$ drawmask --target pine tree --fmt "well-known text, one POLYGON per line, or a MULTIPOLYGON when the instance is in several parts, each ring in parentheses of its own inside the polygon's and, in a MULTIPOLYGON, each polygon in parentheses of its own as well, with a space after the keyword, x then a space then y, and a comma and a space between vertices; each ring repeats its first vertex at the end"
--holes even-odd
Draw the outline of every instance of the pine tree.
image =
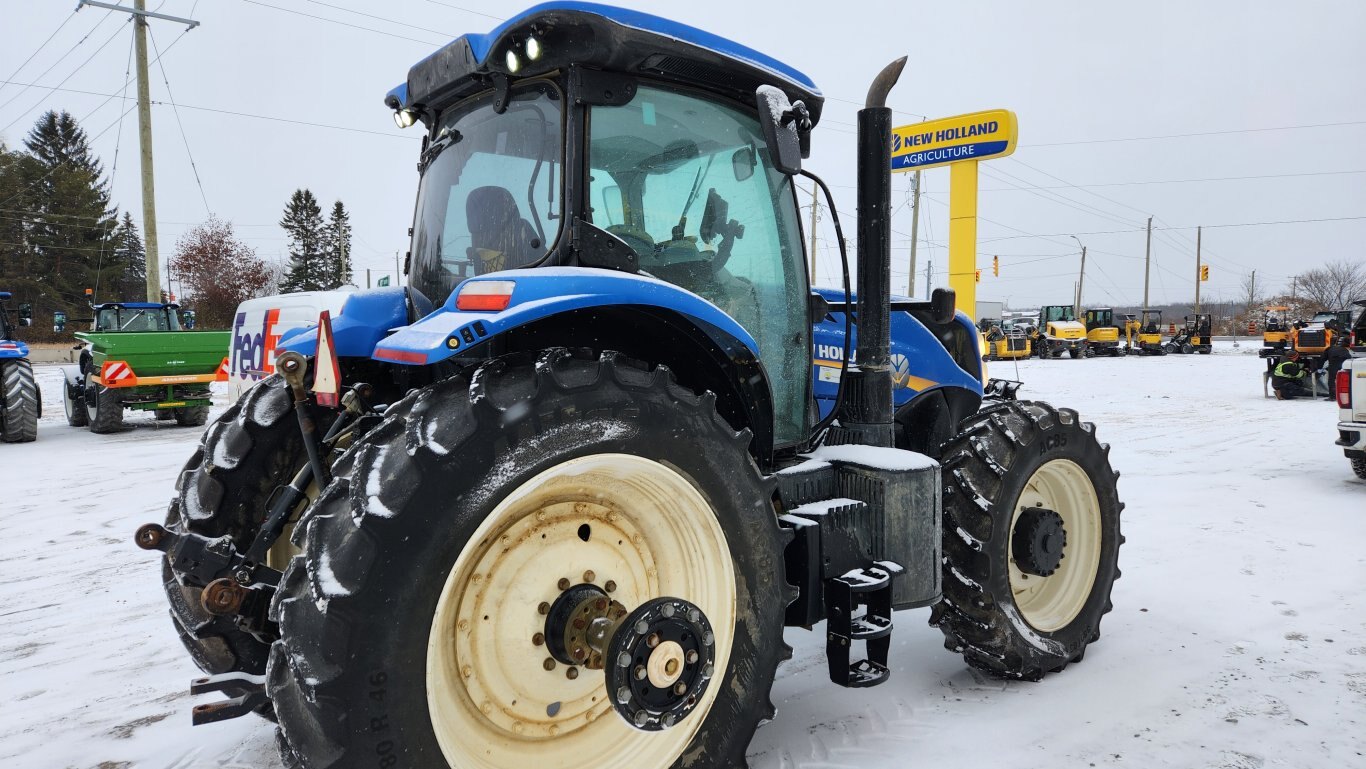
POLYGON ((145 250, 138 227, 129 213, 125 212, 123 217, 114 233, 111 249, 115 260, 121 269, 121 274, 116 281, 119 296, 125 299, 143 296, 146 289, 146 257, 145 250))
POLYGON ((329 283, 328 288, 335 289, 351 283, 353 275, 351 253, 351 226, 349 222, 349 214, 339 199, 331 209, 324 233, 328 265, 330 269, 328 277, 329 283))
MULTIPOLYGON (((112 207, 101 163, 91 149, 85 132, 68 112, 48 111, 37 120, 24 142, 31 161, 25 164, 24 183, 25 196, 24 215, 29 221, 26 241, 34 253, 33 274, 42 284, 42 304, 74 311, 84 302, 84 289, 118 279, 122 267, 111 256, 109 249, 118 214, 112 207)), ((129 298, 143 298, 141 292, 129 298)))
POLYGON ((280 292, 312 291, 322 290, 330 286, 331 277, 326 258, 324 224, 320 208, 314 195, 308 189, 298 189, 292 195, 286 207, 280 225, 288 234, 290 261, 286 274, 280 284, 280 292))

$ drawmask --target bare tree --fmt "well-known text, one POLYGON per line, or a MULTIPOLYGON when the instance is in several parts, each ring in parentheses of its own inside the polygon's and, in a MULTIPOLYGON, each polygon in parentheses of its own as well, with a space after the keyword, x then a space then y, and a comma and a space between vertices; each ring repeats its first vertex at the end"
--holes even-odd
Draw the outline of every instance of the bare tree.
POLYGON ((211 217, 208 221, 187 231, 176 243, 176 252, 171 264, 190 295, 202 325, 211 328, 229 328, 237 305, 246 299, 262 295, 270 278, 267 266, 255 255, 255 251, 236 238, 231 223, 211 217))
POLYGON ((1345 259, 1329 263, 1323 267, 1311 270, 1298 276, 1298 295, 1315 310, 1339 310, 1349 308, 1354 300, 1366 299, 1366 262, 1345 259))

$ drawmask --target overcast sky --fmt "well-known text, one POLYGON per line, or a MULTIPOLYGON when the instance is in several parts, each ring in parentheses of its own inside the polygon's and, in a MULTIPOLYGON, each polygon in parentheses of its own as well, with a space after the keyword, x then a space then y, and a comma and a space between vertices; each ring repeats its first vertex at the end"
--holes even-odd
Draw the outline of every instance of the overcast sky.
MULTIPOLYGON (((986 269, 978 298, 1008 300, 1013 307, 1070 302, 1079 261, 1074 233, 1088 248, 1085 302, 1091 306, 1142 302, 1144 221, 1154 215, 1152 302, 1191 299, 1195 273, 1195 226, 1204 225, 1204 259, 1212 267, 1203 300, 1234 299, 1249 271, 1274 290, 1288 289, 1291 275, 1334 259, 1366 260, 1366 2, 1143 2, 828 3, 642 0, 629 5, 734 38, 807 72, 829 97, 808 166, 835 187, 847 232, 854 232, 854 119, 870 79, 887 61, 908 53, 911 63, 891 99, 899 124, 999 107, 1019 115, 1019 146, 1012 157, 982 164, 978 264, 986 269), (1002 277, 990 277, 991 256, 1001 256, 1002 277)), ((190 33, 172 22, 153 21, 153 33, 185 133, 169 105, 153 107, 158 215, 164 259, 180 233, 212 213, 231 221, 263 258, 283 259, 286 243, 277 222, 292 190, 308 186, 326 207, 339 198, 352 210, 358 280, 364 286, 365 268, 393 272, 394 252, 405 252, 415 190, 418 130, 397 131, 381 98, 415 62, 461 33, 485 32, 521 7, 487 0, 149 0, 149 7, 203 22, 190 33)), ((43 109, 68 109, 81 120, 112 177, 114 203, 141 219, 135 113, 119 118, 134 102, 106 96, 122 92, 132 39, 126 15, 89 7, 72 16, 75 0, 7 1, 0 33, 0 78, 36 87, 0 83, 0 127, 0 140, 15 147, 43 109)), ((924 175, 917 293, 923 292, 926 260, 945 284, 948 170, 924 175)), ((894 214, 894 288, 904 291, 912 216, 907 204, 894 214)), ((822 225, 818 282, 834 286, 838 265, 828 219, 822 225)), ((153 100, 169 101, 160 65, 153 64, 153 100)), ((898 204, 908 196, 909 174, 892 178, 898 204)))

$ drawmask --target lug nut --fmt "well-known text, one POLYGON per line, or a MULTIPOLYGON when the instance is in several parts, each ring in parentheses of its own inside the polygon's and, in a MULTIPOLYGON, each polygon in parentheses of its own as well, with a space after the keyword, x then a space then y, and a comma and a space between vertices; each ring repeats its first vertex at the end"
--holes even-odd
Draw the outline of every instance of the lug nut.
POLYGON ((568 589, 571 585, 569 578, 561 578, 557 584, 559 590, 563 591, 568 589))
POLYGON ((686 662, 689 664, 696 664, 698 661, 700 656, 696 650, 689 650, 686 655, 686 662))
POLYGON ((608 605, 607 599, 601 598, 594 602, 594 609, 600 612, 607 610, 608 605))
POLYGON ((579 671, 577 667, 571 666, 566 669, 566 676, 569 680, 573 680, 577 679, 579 675, 579 671))
POLYGON ((679 681, 673 688, 673 693, 677 696, 681 696, 687 692, 688 688, 685 682, 679 681))
POLYGON ((538 613, 542 615, 547 615, 551 607, 551 605, 547 602, 541 602, 538 607, 538 613))
POLYGON ((543 662, 543 666, 544 670, 548 671, 552 671, 556 666, 556 662, 552 657, 547 657, 543 662))
POLYGON ((646 640, 647 647, 654 648, 660 645, 661 639, 658 633, 651 633, 646 640))
POLYGON ((586 570, 583 575, 583 580, 587 583, 591 583, 595 581, 596 575, 594 571, 590 570, 586 570))
POLYGON ((617 585, 614 580, 608 580, 604 586, 606 592, 611 593, 616 591, 617 585))
POLYGON ((587 627, 585 621, 581 618, 575 618, 572 623, 573 627, 577 630, 583 630, 587 627))
POLYGON ((533 635, 532 639, 532 643, 537 646, 543 645, 545 640, 544 634, 538 632, 533 635))
POLYGON ((638 665, 635 669, 634 674, 637 680, 644 680, 648 674, 646 668, 642 665, 638 665))
POLYGON ((587 653, 583 647, 575 647, 572 652, 571 656, 576 660, 581 660, 586 659, 587 653))

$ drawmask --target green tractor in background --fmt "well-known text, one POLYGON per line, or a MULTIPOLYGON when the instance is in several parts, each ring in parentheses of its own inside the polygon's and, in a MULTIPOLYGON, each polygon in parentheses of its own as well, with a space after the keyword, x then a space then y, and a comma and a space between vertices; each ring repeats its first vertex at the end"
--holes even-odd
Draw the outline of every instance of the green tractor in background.
MULTIPOLYGON (((83 343, 77 366, 64 366, 63 402, 68 424, 75 427, 88 426, 92 433, 103 434, 124 430, 123 410, 154 411, 159 420, 172 420, 183 426, 204 426, 211 403, 209 382, 226 381, 230 331, 193 330, 194 312, 182 310, 174 303, 112 302, 93 305, 93 330, 74 334, 83 343)), ((61 334, 67 322, 64 312, 54 314, 54 330, 61 334)))

